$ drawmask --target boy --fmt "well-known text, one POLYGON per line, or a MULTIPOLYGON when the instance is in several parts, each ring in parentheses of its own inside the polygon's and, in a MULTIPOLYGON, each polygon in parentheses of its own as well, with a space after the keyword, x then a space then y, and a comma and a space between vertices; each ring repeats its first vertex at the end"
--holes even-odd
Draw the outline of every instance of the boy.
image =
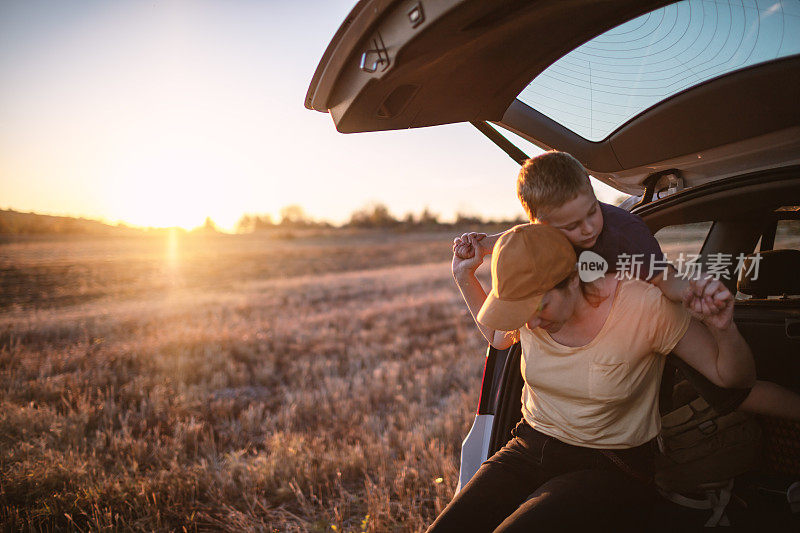
MULTIPOLYGON (((592 251, 605 259, 613 273, 619 266, 629 274, 646 280, 655 285, 672 301, 686 302, 692 294, 688 280, 678 277, 673 269, 664 267, 664 258, 658 243, 642 220, 622 209, 597 201, 586 171, 578 160, 567 153, 552 151, 527 160, 520 170, 517 182, 517 194, 531 222, 546 224, 558 229, 570 240, 579 255, 584 250, 592 251)), ((723 389, 715 386, 687 365, 680 365, 681 370, 704 397, 719 413, 725 414, 738 408, 749 412, 800 420, 800 396, 771 382, 757 381, 753 389, 723 389)), ((462 259, 472 257, 474 253, 488 255, 501 234, 489 236, 485 234, 470 233, 454 239, 453 252, 462 259)), ((602 283, 589 284, 588 299, 600 302, 610 295, 603 293, 602 283)), ((719 311, 727 302, 715 300, 712 295, 705 302, 713 302, 719 311)))

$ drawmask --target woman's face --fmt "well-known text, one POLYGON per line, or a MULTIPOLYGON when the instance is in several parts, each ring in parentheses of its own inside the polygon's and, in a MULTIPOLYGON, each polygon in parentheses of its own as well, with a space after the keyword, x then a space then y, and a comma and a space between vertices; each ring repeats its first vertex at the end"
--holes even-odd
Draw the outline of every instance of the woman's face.
POLYGON ((564 289, 551 289, 545 293, 540 304, 540 309, 531 316, 525 325, 531 330, 539 327, 550 333, 554 333, 560 330, 564 324, 574 313, 579 280, 576 275, 568 284, 564 289))

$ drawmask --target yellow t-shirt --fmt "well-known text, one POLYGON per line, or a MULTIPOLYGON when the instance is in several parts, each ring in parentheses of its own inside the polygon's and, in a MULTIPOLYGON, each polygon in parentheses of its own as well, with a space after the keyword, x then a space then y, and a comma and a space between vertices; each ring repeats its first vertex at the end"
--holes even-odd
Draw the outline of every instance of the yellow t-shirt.
POLYGON ((669 301, 654 285, 635 279, 620 281, 610 312, 601 330, 591 342, 582 347, 567 347, 553 340, 545 330, 538 328, 532 331, 525 327, 519 330, 523 354, 521 368, 525 383, 522 396, 522 411, 524 419, 537 430, 567 443, 584 447, 619 449, 637 446, 655 437, 661 429, 657 399, 665 358, 686 332, 690 319, 688 312, 681 304, 669 301))

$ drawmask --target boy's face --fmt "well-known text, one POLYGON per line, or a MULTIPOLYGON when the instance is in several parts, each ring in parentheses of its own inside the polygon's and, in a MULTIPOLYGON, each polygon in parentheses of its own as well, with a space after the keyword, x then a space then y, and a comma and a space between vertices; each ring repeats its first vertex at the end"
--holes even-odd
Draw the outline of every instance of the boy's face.
POLYGON ((559 230, 566 235, 570 242, 576 247, 585 249, 590 248, 594 245, 603 227, 603 217, 598 203, 593 193, 587 192, 581 192, 574 198, 557 207, 542 209, 538 217, 541 222, 549 225, 559 230))

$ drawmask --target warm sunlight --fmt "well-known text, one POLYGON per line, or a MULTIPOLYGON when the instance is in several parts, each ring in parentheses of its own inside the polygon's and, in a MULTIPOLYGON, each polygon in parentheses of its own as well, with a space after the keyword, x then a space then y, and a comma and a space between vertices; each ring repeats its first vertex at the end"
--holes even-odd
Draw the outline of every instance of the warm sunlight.
POLYGON ((166 265, 171 274, 177 271, 179 264, 179 241, 178 230, 172 229, 168 232, 166 250, 165 255, 166 265))
POLYGON ((208 152, 202 154, 201 144, 194 139, 183 139, 180 146, 155 147, 128 154, 123 159, 117 160, 114 174, 119 178, 111 183, 106 194, 113 213, 122 220, 138 226, 169 227, 176 226, 189 229, 202 225, 206 217, 210 216, 221 229, 231 230, 241 213, 238 207, 224 202, 232 193, 225 178, 230 170, 221 159, 208 152))
POLYGON ((283 206, 300 203, 310 215, 339 223, 367 202, 383 202, 398 216, 421 209, 420 194, 438 200, 430 207, 447 219, 460 210, 496 217, 513 217, 521 212, 513 194, 498 184, 498 175, 506 175, 510 184, 516 172, 515 164, 467 125, 392 134, 390 144, 380 137, 339 135, 331 125, 330 118, 303 108, 303 95, 326 43, 354 2, 345 0, 300 9, 273 2, 121 2, 53 3, 46 9, 34 2, 3 4, 0 25, 4 45, 0 50, 0 162, 0 207, 48 214, 80 216, 140 226, 198 227, 209 216, 221 230, 230 230, 244 213, 278 213, 283 206), (386 165, 386 161, 398 154, 415 154, 410 166, 386 165))
POLYGON ((332 0, 0 0, 0 524, 3 531, 263 531, 362 532, 537 531, 682 531, 723 524, 747 531, 800 531, 800 361, 798 354, 800 219, 800 0, 710 0, 579 2, 332 0))

